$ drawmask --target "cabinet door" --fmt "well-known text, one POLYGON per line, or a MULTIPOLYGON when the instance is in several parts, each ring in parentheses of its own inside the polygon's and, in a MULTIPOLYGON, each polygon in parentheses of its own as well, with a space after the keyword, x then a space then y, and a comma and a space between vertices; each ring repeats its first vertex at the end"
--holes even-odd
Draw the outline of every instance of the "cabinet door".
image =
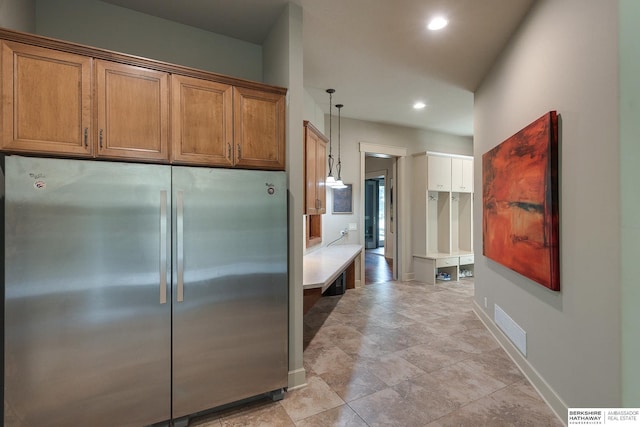
POLYGON ((316 174, 317 158, 316 159, 318 138, 308 127, 305 127, 305 208, 305 214, 309 215, 313 215, 317 214, 318 206, 316 178, 316 174))
POLYGON ((316 196, 318 200, 318 214, 326 214, 326 193, 325 186, 327 162, 326 147, 326 142, 318 137, 316 148, 316 175, 315 179, 316 191, 316 196))
POLYGON ((261 169, 284 170, 285 166, 285 96, 278 94, 243 88, 234 88, 234 119, 235 165, 248 168, 261 169))
POLYGON ((452 182, 452 191, 455 192, 469 193, 473 192, 473 161, 469 159, 452 158, 452 166, 451 170, 452 182))
POLYGON ((326 214, 326 193, 325 188, 326 162, 326 143, 310 126, 305 126, 305 198, 306 202, 305 207, 305 213, 308 215, 326 214))
POLYGON ((172 161, 177 163, 196 164, 215 166, 233 166, 233 109, 232 86, 224 84, 178 75, 171 75, 171 84, 172 161))
POLYGON ((91 58, 13 42, 2 42, 2 132, 0 146, 3 150, 10 151, 62 154, 90 157, 93 152, 91 133, 91 58))
POLYGON ((473 193, 473 160, 469 159, 462 159, 462 184, 463 192, 473 193))
POLYGON ((428 165, 427 163, 428 174, 427 178, 428 182, 428 189, 431 191, 451 191, 451 158, 447 157, 433 156, 428 156, 428 165))
POLYGON ((96 89, 98 156, 102 157, 125 158, 140 160, 169 161, 168 138, 168 73, 96 59, 96 89))

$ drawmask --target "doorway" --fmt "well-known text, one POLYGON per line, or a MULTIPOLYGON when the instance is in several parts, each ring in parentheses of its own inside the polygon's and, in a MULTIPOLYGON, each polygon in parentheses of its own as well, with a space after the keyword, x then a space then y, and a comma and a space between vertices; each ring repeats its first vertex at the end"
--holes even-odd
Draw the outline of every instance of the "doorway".
MULTIPOLYGON (((362 212, 359 225, 360 239, 364 248, 365 236, 364 214, 365 204, 365 193, 364 188, 366 179, 378 177, 382 174, 375 171, 382 171, 385 178, 385 208, 384 253, 392 260, 391 280, 413 280, 413 274, 409 272, 411 265, 410 246, 411 242, 410 231, 405 225, 410 222, 409 213, 409 202, 407 172, 407 149, 402 147, 359 142, 360 160, 360 195, 359 206, 362 212), (377 167, 374 163, 381 160, 385 160, 390 163, 382 167, 377 167), (369 176, 369 172, 375 172, 373 176, 369 176)), ((365 276, 365 268, 367 264, 366 260, 360 263, 360 276, 364 282, 365 276)), ((365 259, 367 250, 365 249, 365 259)))
POLYGON ((364 201, 363 218, 364 226, 365 270, 364 274, 365 284, 369 284, 389 281, 394 279, 393 268, 395 255, 394 246, 395 232, 391 220, 393 216, 393 205, 390 201, 391 185, 395 171, 396 158, 392 156, 368 155, 365 160, 366 175, 363 184, 364 201))
POLYGON ((383 248, 385 245, 385 187, 385 176, 373 178, 365 179, 365 249, 370 249, 383 248))

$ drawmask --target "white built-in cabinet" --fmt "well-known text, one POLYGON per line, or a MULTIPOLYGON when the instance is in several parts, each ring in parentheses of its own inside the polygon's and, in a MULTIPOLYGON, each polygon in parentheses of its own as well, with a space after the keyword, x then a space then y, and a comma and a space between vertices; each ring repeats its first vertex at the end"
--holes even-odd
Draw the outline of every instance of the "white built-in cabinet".
POLYGON ((452 166, 451 159, 447 157, 435 156, 426 156, 427 164, 427 178, 426 182, 427 186, 430 191, 451 191, 452 179, 451 180, 452 166))
POLYGON ((439 272, 447 273, 452 281, 458 280, 463 272, 472 275, 474 259, 473 248, 473 157, 435 153, 421 153, 413 156, 413 198, 412 202, 413 252, 414 271, 416 280, 428 283, 435 283, 439 272))
POLYGON ((451 158, 451 192, 469 193, 473 193, 473 159, 459 158, 451 158))

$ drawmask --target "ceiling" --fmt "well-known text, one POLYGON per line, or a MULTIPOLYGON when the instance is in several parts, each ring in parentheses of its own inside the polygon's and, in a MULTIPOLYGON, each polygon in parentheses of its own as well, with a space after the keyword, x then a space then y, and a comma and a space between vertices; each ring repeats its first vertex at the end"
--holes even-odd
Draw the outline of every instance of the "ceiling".
MULTIPOLYGON (((535 0, 290 0, 303 7, 304 86, 324 112, 329 113, 329 99, 325 89, 334 87, 333 104, 344 103, 341 115, 346 117, 468 136, 473 133, 473 93, 535 0), (437 13, 448 17, 449 25, 438 33, 426 29, 427 21, 437 13), (428 104, 424 110, 414 110, 412 104, 420 100, 428 104)), ((273 24, 281 14, 289 0, 102 0, 116 5, 261 45, 273 24)))

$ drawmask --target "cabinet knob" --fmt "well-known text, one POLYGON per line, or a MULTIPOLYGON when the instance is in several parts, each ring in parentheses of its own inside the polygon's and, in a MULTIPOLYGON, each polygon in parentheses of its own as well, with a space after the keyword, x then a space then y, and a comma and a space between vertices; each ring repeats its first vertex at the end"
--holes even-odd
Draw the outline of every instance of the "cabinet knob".
POLYGON ((100 148, 103 148, 103 129, 100 129, 99 134, 99 144, 100 148))

